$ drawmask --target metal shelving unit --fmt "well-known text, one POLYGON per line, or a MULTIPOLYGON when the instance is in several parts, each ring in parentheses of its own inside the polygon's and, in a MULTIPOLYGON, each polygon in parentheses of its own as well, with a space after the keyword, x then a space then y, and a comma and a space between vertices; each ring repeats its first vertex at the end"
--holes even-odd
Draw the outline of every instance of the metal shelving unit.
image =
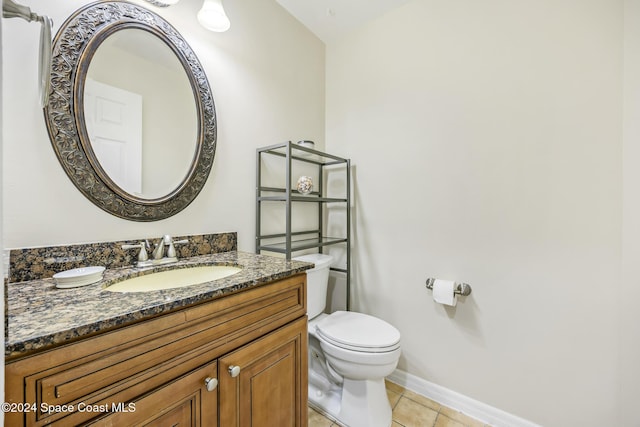
POLYGON ((256 164, 256 239, 255 243, 256 253, 264 251, 284 254, 288 261, 294 252, 317 248, 321 254, 326 246, 341 244, 346 245, 346 268, 331 267, 331 270, 346 274, 346 309, 350 310, 350 271, 351 267, 350 222, 350 160, 288 142, 257 149, 256 164), (305 195, 298 192, 292 183, 292 171, 294 162, 315 165, 317 169, 318 182, 314 183, 315 191, 305 195), (272 234, 262 234, 262 219, 263 203, 284 203, 285 209, 284 232, 272 234), (328 204, 344 204, 346 214, 345 236, 325 236, 324 214, 328 204), (263 186, 263 156, 275 156, 284 158, 284 187, 263 186), (292 231, 292 218, 296 204, 313 203, 318 205, 317 228, 292 231), (344 169, 345 177, 345 198, 326 197, 324 182, 329 167, 333 170, 340 168, 344 169))

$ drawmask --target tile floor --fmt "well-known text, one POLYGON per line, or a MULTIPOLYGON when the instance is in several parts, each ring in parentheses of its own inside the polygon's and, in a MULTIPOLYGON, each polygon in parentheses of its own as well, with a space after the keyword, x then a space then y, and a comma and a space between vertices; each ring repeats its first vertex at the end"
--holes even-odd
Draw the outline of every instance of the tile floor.
MULTIPOLYGON (((393 411, 393 420, 392 427, 489 427, 483 423, 454 410, 443 406, 427 398, 405 389, 398 385, 387 381, 387 392, 393 411)), ((339 427, 340 425, 325 417, 313 409, 309 407, 309 427, 339 427)))

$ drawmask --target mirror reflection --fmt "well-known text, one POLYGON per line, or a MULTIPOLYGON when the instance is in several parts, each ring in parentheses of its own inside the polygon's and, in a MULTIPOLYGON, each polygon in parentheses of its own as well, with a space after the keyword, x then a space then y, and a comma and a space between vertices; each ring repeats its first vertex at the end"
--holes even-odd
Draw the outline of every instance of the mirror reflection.
POLYGON ((188 78, 184 68, 174 52, 158 37, 144 30, 136 28, 127 28, 113 33, 100 44, 90 62, 84 87, 83 104, 86 127, 91 147, 101 168, 117 187, 132 195, 144 199, 154 199, 163 197, 175 190, 187 177, 197 151, 198 125, 196 101, 188 78))
POLYGON ((185 209, 198 195, 203 188, 213 166, 216 146, 217 124, 213 98, 206 74, 195 53, 181 35, 163 18, 149 10, 131 3, 119 1, 98 1, 78 9, 61 26, 53 42, 49 100, 44 110, 47 127, 52 146, 61 165, 77 189, 99 208, 118 217, 135 221, 155 221, 170 217, 185 209))

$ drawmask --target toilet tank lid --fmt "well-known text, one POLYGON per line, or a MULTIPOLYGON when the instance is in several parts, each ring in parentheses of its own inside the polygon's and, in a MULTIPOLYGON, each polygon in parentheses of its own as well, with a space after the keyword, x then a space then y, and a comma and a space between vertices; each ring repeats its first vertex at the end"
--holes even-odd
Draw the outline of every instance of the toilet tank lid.
POLYGON ((319 269, 327 267, 332 263, 333 257, 325 254, 315 253, 316 254, 311 254, 299 256, 292 259, 292 260, 305 262, 314 263, 315 265, 314 269, 319 269))
POLYGON ((323 319, 316 325, 316 329, 319 334, 337 343, 352 347, 367 348, 383 348, 395 346, 400 342, 400 332, 394 327, 388 323, 378 318, 361 313, 341 311, 337 311, 328 316, 323 319))

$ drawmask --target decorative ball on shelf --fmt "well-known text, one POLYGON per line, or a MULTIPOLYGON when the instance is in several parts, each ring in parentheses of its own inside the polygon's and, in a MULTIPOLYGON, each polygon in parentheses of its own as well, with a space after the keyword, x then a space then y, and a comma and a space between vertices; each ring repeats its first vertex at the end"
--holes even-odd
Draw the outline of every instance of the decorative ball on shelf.
POLYGON ((313 182, 311 177, 307 176, 300 176, 300 177, 297 182, 297 189, 299 193, 304 194, 309 194, 312 192, 313 188, 313 182))

